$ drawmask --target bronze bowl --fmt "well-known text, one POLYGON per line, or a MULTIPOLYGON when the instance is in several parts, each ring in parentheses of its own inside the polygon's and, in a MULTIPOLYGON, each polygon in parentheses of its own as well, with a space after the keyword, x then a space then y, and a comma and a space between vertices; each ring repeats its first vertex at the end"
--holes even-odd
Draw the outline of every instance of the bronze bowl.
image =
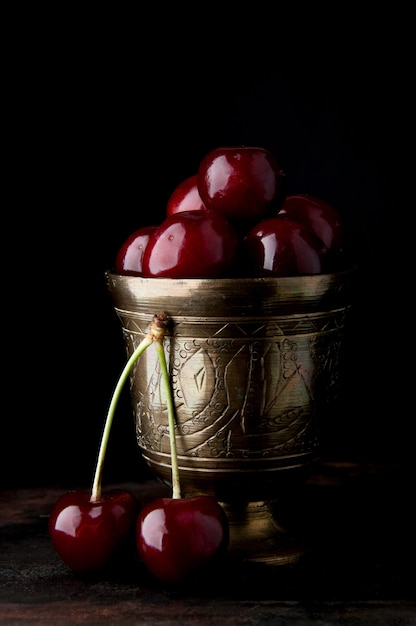
MULTIPOLYGON (((106 272, 107 287, 121 325, 128 357, 147 333, 153 316, 163 311, 169 315, 172 325, 164 343, 176 410, 176 438, 181 486, 185 495, 214 494, 223 505, 230 519, 230 551, 248 560, 270 563, 292 563, 304 555, 304 547, 296 542, 277 519, 276 506, 281 492, 290 490, 320 456, 320 419, 337 397, 340 377, 339 359, 347 316, 351 306, 355 269, 330 274, 296 277, 272 278, 178 279, 130 277, 106 272)), ((149 348, 140 358, 131 375, 131 393, 138 447, 151 470, 165 485, 170 485, 171 473, 167 410, 156 352, 149 348)))

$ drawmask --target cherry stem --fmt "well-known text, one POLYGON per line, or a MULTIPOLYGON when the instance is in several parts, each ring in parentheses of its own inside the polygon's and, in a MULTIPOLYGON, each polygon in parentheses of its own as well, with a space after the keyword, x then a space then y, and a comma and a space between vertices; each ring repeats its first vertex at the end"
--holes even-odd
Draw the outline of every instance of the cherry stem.
MULTIPOLYGON (((90 501, 95 502, 101 499, 102 495, 102 479, 104 462, 115 411, 123 388, 136 362, 143 352, 155 341, 158 348, 163 342, 164 336, 168 321, 168 317, 164 312, 159 315, 154 315, 150 330, 137 347, 129 358, 123 369, 116 386, 109 406, 99 450, 91 494, 90 501)), ((162 375, 166 385, 166 375, 169 383, 169 376, 166 369, 166 374, 162 375)), ((167 397, 171 398, 170 384, 167 393, 167 397)), ((169 412, 173 410, 168 408, 169 412)), ((166 360, 164 362, 166 368, 166 360)))
POLYGON ((181 491, 178 464, 177 453, 175 430, 176 430, 175 417, 175 411, 171 388, 170 379, 163 346, 163 340, 161 341, 156 341, 156 347, 163 381, 165 389, 168 415, 168 424, 170 445, 171 459, 172 493, 172 499, 181 499, 181 491))

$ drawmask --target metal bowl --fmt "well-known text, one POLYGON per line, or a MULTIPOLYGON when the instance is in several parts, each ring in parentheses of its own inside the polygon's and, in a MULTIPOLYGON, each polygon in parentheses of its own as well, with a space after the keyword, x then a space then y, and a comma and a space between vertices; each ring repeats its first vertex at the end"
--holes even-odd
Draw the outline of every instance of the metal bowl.
MULTIPOLYGON (((263 505, 276 499, 281 488, 320 457, 320 418, 336 398, 339 387, 339 359, 346 321, 351 305, 356 269, 331 274, 281 278, 175 279, 131 277, 106 272, 107 287, 121 324, 128 356, 132 353, 147 332, 154 314, 164 312, 170 316, 172 324, 165 346, 176 410, 176 437, 181 485, 185 495, 212 493, 231 511, 251 508, 264 510, 263 505)), ((167 412, 156 352, 148 348, 139 360, 131 376, 131 394, 135 418, 138 447, 147 463, 156 476, 169 486, 171 478, 170 449, 167 412)))

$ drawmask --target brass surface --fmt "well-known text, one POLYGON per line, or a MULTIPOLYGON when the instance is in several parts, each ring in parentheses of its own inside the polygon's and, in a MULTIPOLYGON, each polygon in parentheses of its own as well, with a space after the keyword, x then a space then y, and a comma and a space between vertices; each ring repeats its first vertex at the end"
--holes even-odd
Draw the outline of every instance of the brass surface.
POLYGON ((221 503, 226 513, 230 527, 230 539, 228 551, 231 558, 256 563, 260 563, 268 565, 290 565, 297 564, 303 557, 309 548, 305 537, 300 537, 287 526, 279 521, 274 502, 260 501, 258 502, 250 502, 242 506, 238 503, 227 502, 221 503))
MULTIPOLYGON (((337 397, 339 386, 339 355, 352 298, 356 269, 335 274, 281 278, 226 279, 150 279, 106 273, 107 286, 120 321, 128 356, 132 353, 147 332, 153 315, 164 311, 170 316, 172 323, 165 345, 175 403, 177 428, 176 435, 181 486, 185 494, 212 493, 228 508, 236 506, 240 513, 239 521, 234 523, 233 542, 253 543, 257 535, 268 534, 267 544, 273 543, 271 536, 281 534, 267 509, 258 509, 257 502, 274 500, 280 489, 297 480, 308 466, 320 457, 320 416, 337 397)), ((170 484, 170 447, 166 405, 156 352, 148 348, 141 357, 131 375, 131 393, 139 449, 152 471, 165 483, 170 484)), ((283 549, 260 558, 278 561, 296 559, 296 551, 285 558, 283 549)))

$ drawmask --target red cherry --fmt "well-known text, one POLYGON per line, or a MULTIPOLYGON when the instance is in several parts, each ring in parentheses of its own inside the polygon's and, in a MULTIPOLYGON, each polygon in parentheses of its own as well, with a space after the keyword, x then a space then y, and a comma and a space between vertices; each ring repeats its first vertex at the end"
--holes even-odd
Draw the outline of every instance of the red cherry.
POLYGON ((125 542, 130 532, 134 532, 139 506, 134 496, 128 492, 120 489, 115 489, 102 494, 99 500, 91 502, 91 494, 83 491, 69 491, 58 499, 49 518, 49 532, 53 545, 63 561, 75 572, 79 573, 95 571, 105 566, 118 551, 125 542))
POLYGON ((241 147, 219 147, 207 153, 200 163, 197 175, 197 182, 199 193, 206 207, 221 212, 230 219, 247 220, 257 220, 265 216, 272 205, 279 204, 284 195, 285 183, 285 175, 280 164, 274 155, 268 150, 258 147, 239 146, 241 147))
POLYGON ((155 577, 164 582, 171 583, 179 582, 195 570, 208 565, 221 558, 227 550, 229 539, 229 530, 228 521, 224 511, 218 502, 211 496, 198 496, 187 498, 160 498, 145 505, 138 515, 136 529, 136 543, 139 556, 147 568, 155 577))
POLYGON ((143 256, 142 267, 142 273, 144 277, 197 278, 210 278, 222 276, 226 273, 231 271, 232 266, 236 259, 239 240, 237 233, 233 227, 222 214, 214 211, 206 210, 202 211, 185 211, 167 217, 151 236, 143 256))
POLYGON ((166 214, 168 216, 180 212, 192 210, 205 210, 206 208, 199 194, 197 183, 197 174, 189 177, 182 181, 173 191, 167 201, 166 214))
POLYGON ((243 249, 246 254, 247 271, 256 276, 289 276, 318 274, 324 271, 327 250, 321 240, 302 223, 279 217, 265 219, 250 230, 243 241, 243 249))
POLYGON ((142 275, 142 258, 150 236, 157 227, 152 225, 142 227, 133 232, 124 242, 119 249, 116 257, 115 270, 118 274, 127 275, 142 275))
POLYGON ((304 223, 319 237, 330 251, 338 252, 342 249, 344 240, 344 228, 340 217, 335 208, 321 199, 305 194, 298 194, 296 195, 290 195, 285 198, 279 211, 278 216, 287 218, 304 223))

